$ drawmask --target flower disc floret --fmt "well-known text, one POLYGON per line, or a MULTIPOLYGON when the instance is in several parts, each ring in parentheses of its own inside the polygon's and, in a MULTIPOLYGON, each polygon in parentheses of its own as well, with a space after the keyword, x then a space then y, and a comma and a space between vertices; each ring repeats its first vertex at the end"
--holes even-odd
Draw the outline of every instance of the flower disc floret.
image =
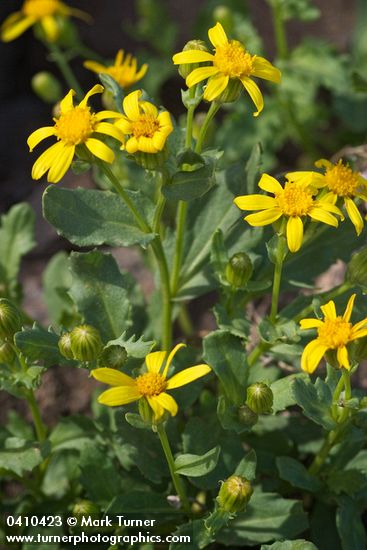
POLYGON ((303 216, 308 215, 314 204, 313 195, 312 197, 313 192, 310 188, 304 187, 292 182, 287 182, 283 191, 276 195, 276 200, 282 212, 285 216, 303 216))
POLYGON ((250 76, 253 69, 253 62, 254 56, 251 56, 245 49, 239 41, 232 40, 222 46, 218 46, 214 55, 213 65, 218 68, 220 72, 232 78, 238 78, 250 76))
POLYGON ((144 396, 156 396, 165 391, 167 384, 166 380, 161 374, 154 372, 149 372, 140 376, 136 380, 136 384, 139 392, 144 396))
POLYGON ((147 114, 142 114, 137 121, 132 122, 132 133, 136 138, 143 137, 149 138, 153 138, 155 133, 158 131, 160 126, 158 120, 151 115, 147 114))
POLYGON ((344 165, 341 160, 335 165, 330 166, 326 169, 325 176, 325 182, 327 187, 337 195, 343 197, 348 197, 353 196, 357 193, 360 186, 360 178, 359 174, 353 171, 348 165, 344 165))
POLYGON ((33 17, 40 19, 46 16, 53 15, 59 11, 60 7, 60 2, 57 0, 26 0, 23 5, 22 10, 25 15, 33 17))
POLYGON ((61 140, 67 144, 73 145, 77 145, 86 141, 95 130, 97 122, 95 115, 91 113, 89 107, 75 107, 60 116, 59 119, 54 119, 55 123, 55 134, 58 139, 61 140))
POLYGON ((307 372, 312 373, 316 369, 325 353, 329 350, 336 350, 336 357, 340 368, 350 369, 350 364, 347 346, 355 340, 367 336, 367 317, 353 325, 350 321, 356 295, 354 294, 350 297, 343 316, 337 316, 335 304, 332 300, 320 307, 324 316, 323 320, 310 318, 301 320, 300 325, 303 330, 313 329, 317 329, 317 338, 308 343, 303 352, 301 360, 301 368, 307 372))

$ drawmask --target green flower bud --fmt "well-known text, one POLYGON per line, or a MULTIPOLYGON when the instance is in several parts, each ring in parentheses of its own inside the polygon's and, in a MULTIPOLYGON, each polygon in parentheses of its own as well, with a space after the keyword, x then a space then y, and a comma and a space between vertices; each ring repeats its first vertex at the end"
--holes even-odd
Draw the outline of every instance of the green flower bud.
POLYGON ((58 347, 60 352, 65 358, 70 359, 74 359, 74 357, 73 353, 71 349, 71 338, 70 333, 64 333, 60 338, 58 342, 58 347))
POLYGON ((86 500, 81 500, 75 504, 74 505, 72 511, 73 515, 77 517, 90 516, 97 516, 100 514, 100 510, 98 506, 94 503, 90 501, 86 500))
POLYGON ((31 85, 33 90, 37 96, 45 102, 53 104, 60 100, 62 96, 62 89, 60 84, 56 77, 50 73, 46 71, 42 71, 34 75, 31 81, 31 85))
POLYGON ((121 346, 117 345, 112 345, 104 348, 101 355, 99 359, 99 363, 104 367, 119 368, 123 366, 127 358, 127 353, 125 348, 121 346))
POLYGON ((146 153, 139 151, 134 154, 133 157, 136 163, 142 167, 147 170, 158 171, 162 168, 166 161, 168 157, 168 148, 165 146, 162 150, 156 153, 146 153))
MULTIPOLYGON (((178 68, 179 73, 182 78, 186 79, 189 74, 195 69, 202 66, 204 66, 208 63, 191 63, 189 64, 180 64, 178 68)), ((205 42, 201 40, 191 40, 187 42, 182 51, 195 50, 205 51, 209 51, 205 42)))
POLYGON ((367 247, 364 247, 352 255, 351 259, 347 267, 346 279, 352 286, 359 285, 365 292, 367 289, 367 247))
POLYGON ((21 328, 21 319, 20 314, 17 308, 9 300, 5 299, 0 299, 0 340, 6 340, 12 338, 15 333, 21 328))
POLYGON ((103 346, 99 331, 90 325, 80 325, 73 329, 70 334, 71 346, 71 350, 75 359, 81 361, 91 361, 97 359, 102 350, 103 346))
POLYGON ((231 513, 237 513, 243 511, 248 503, 253 493, 253 489, 250 483, 247 479, 240 476, 233 475, 223 482, 216 500, 221 510, 231 513))
POLYGON ((0 364, 4 364, 8 365, 12 364, 15 358, 15 353, 12 347, 9 343, 5 342, 0 345, 0 364))
POLYGON ((260 414, 270 413, 272 409, 273 401, 273 393, 269 386, 262 382, 257 383, 253 384, 247 388, 247 396, 246 403, 255 413, 260 414))
POLYGON ((252 274, 253 270, 253 266, 250 257, 245 253, 235 253, 230 259, 227 264, 225 271, 225 275, 227 280, 234 288, 239 289, 245 287, 252 274))
POLYGON ((238 420, 243 424, 246 426, 251 427, 255 425, 257 423, 258 419, 258 414, 251 409, 246 405, 242 405, 238 410, 238 420))
POLYGON ((227 86, 223 92, 215 100, 220 103, 229 103, 234 102, 238 100, 243 90, 243 86, 241 81, 236 78, 230 78, 227 86))

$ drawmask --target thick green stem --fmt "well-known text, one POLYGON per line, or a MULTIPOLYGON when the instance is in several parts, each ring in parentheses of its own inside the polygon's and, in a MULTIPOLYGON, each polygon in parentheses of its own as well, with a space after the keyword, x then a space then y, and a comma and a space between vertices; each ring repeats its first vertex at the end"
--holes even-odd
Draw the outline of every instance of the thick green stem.
POLYGON ((285 240, 283 236, 284 235, 280 235, 278 241, 275 259, 274 275, 273 280, 272 299, 270 317, 270 321, 274 324, 276 321, 278 310, 279 299, 282 271, 284 259, 285 247, 285 240))
MULTIPOLYGON (((166 350, 170 349, 172 342, 172 316, 171 295, 169 273, 167 262, 160 237, 158 231, 156 238, 152 241, 151 245, 158 267, 160 275, 160 284, 163 304, 162 325, 162 347, 166 350)), ((140 213, 124 188, 123 188, 118 179, 107 165, 101 161, 96 162, 106 175, 114 187, 119 196, 121 197, 133 215, 137 223, 141 230, 147 233, 151 233, 152 229, 140 213)))
POLYGON ((277 51, 277 56, 281 59, 286 59, 288 56, 288 47, 283 15, 282 8, 280 0, 272 0, 271 3, 273 23, 274 32, 277 51))
POLYGON ((185 488, 183 483, 179 475, 175 472, 175 468, 174 459, 170 446, 166 432, 163 424, 158 424, 157 430, 168 465, 173 483, 181 502, 183 508, 186 513, 190 515, 190 505, 187 497, 185 488))
POLYGON ((59 47, 58 45, 51 43, 47 43, 48 48, 52 55, 52 59, 56 62, 68 86, 72 89, 74 89, 77 95, 80 100, 84 97, 84 93, 79 83, 72 70, 64 53, 59 47))
POLYGON ((207 131, 212 120, 220 108, 221 104, 213 101, 210 106, 205 118, 199 134, 195 148, 195 153, 200 153, 202 150, 203 143, 205 139, 207 131))

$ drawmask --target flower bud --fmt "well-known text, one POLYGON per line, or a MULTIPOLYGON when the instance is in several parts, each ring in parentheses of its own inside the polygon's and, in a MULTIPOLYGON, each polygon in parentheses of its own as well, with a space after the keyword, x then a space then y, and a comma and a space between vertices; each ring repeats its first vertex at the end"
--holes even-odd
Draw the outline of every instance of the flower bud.
MULTIPOLYGON (((205 63, 191 63, 189 64, 180 64, 178 68, 178 72, 182 78, 186 79, 189 74, 195 69, 201 66, 205 66, 205 63)), ((205 51, 209 51, 205 42, 201 40, 191 40, 187 42, 182 51, 195 50, 205 51)))
POLYGON ((81 516, 96 516, 100 514, 100 510, 98 506, 94 503, 90 501, 86 500, 80 500, 80 501, 75 504, 74 504, 72 512, 74 516, 80 517, 81 516))
POLYGON ((33 90, 37 96, 45 102, 53 104, 60 100, 62 93, 62 89, 60 84, 56 77, 50 73, 46 71, 42 71, 34 75, 31 81, 31 85, 33 90))
POLYGON ((21 318, 18 310, 9 300, 5 299, 0 299, 0 340, 6 340, 12 337, 21 327, 21 318))
POLYGON ((0 345, 0 364, 4 364, 8 365, 12 364, 15 358, 15 353, 12 347, 9 343, 5 342, 0 345))
POLYGON ((269 386, 262 382, 257 383, 253 384, 247 388, 247 396, 246 403, 255 413, 260 414, 270 413, 272 409, 273 401, 273 393, 269 386))
POLYGON ((346 279, 352 286, 357 285, 361 287, 365 292, 367 289, 367 246, 354 253, 352 256, 347 267, 346 279))
POLYGON ((90 325, 80 325, 73 329, 70 334, 71 346, 71 350, 75 359, 81 361, 91 361, 97 359, 102 350, 103 346, 99 331, 90 325))
POLYGON ((225 271, 225 275, 227 280, 234 288, 239 289, 245 287, 252 274, 253 270, 253 266, 250 257, 245 253, 235 253, 230 259, 227 264, 225 271))
POLYGON ((257 423, 258 419, 258 414, 251 409, 246 405, 242 405, 238 410, 238 414, 237 412, 239 422, 240 422, 244 425, 250 427, 254 426, 257 423))
POLYGON ((213 12, 213 19, 215 22, 219 22, 225 28, 227 33, 231 33, 233 26, 233 15, 231 9, 224 5, 219 5, 217 6, 216 6, 213 12))
POLYGON ((156 153, 147 153, 139 151, 134 154, 133 157, 136 163, 141 166, 146 170, 159 171, 165 163, 168 157, 168 148, 164 147, 162 150, 156 153))
POLYGON ((73 353, 71 349, 71 338, 70 333, 64 333, 60 338, 58 342, 58 347, 60 352, 65 358, 70 359, 74 359, 74 357, 73 353))
POLYGON ((223 482, 219 491, 219 493, 216 499, 220 509, 230 513, 237 513, 243 511, 248 503, 253 493, 253 489, 249 481, 241 476, 233 475, 223 482))
POLYGON ((115 368, 119 368, 123 366, 127 358, 127 354, 126 349, 122 346, 116 345, 112 345, 104 348, 101 355, 99 359, 100 364, 104 367, 115 368))
POLYGON ((230 103, 238 100, 243 90, 243 86, 240 80, 236 78, 230 78, 227 86, 223 92, 215 100, 220 103, 230 103))

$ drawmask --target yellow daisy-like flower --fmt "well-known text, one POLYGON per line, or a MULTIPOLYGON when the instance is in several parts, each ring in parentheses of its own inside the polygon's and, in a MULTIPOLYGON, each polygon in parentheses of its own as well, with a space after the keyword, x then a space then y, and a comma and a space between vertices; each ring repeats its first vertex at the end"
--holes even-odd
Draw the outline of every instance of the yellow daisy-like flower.
POLYGON ((160 112, 151 102, 139 100, 143 92, 137 90, 126 96, 123 101, 123 108, 125 115, 118 119, 115 124, 123 133, 129 137, 125 144, 125 148, 128 153, 132 154, 138 151, 146 153, 157 153, 163 149, 165 145, 167 137, 173 131, 173 127, 170 115, 167 111, 160 112))
POLYGON ((211 368, 205 364, 200 364, 184 370, 167 379, 168 370, 173 359, 178 350, 185 344, 179 344, 167 355, 168 351, 159 351, 148 354, 145 359, 147 372, 134 379, 119 371, 109 368, 99 368, 91 371, 94 378, 113 387, 103 392, 98 399, 99 403, 109 406, 121 406, 145 398, 154 413, 155 418, 158 422, 166 410, 174 417, 179 410, 176 402, 166 391, 180 387, 200 378, 210 372, 211 368))
POLYGON ((105 134, 123 142, 124 137, 120 130, 113 124, 104 121, 104 119, 117 118, 121 114, 111 111, 102 111, 93 114, 87 104, 88 99, 94 94, 103 92, 104 88, 100 85, 95 85, 85 96, 83 100, 76 106, 73 105, 74 90, 70 90, 60 103, 60 116, 54 119, 54 126, 39 128, 30 135, 27 141, 30 151, 46 138, 53 136, 57 137, 57 142, 43 152, 34 164, 32 170, 32 178, 38 180, 48 171, 47 182, 57 183, 64 175, 70 166, 74 156, 76 145, 84 144, 94 156, 110 164, 114 159, 114 153, 107 145, 100 140, 99 134, 105 134))
POLYGON ((320 307, 325 317, 323 321, 315 318, 308 318, 300 321, 301 329, 310 329, 317 328, 318 334, 317 338, 308 343, 303 352, 301 360, 301 366, 304 371, 311 373, 316 369, 327 350, 336 350, 337 360, 340 367, 349 370, 350 366, 347 345, 357 339, 367 336, 367 317, 353 326, 350 320, 356 295, 354 293, 349 300, 343 316, 338 316, 336 312, 335 302, 330 301, 325 305, 320 307))
POLYGON ((241 82, 253 101, 257 110, 253 116, 258 116, 263 109, 264 103, 261 91, 251 77, 257 77, 279 83, 281 78, 281 72, 264 58, 247 52, 245 46, 238 41, 228 39, 222 25, 218 22, 215 26, 209 29, 208 34, 210 40, 215 49, 215 54, 199 50, 189 50, 178 53, 173 56, 174 64, 204 63, 209 62, 213 65, 200 67, 193 70, 186 79, 186 83, 189 88, 208 78, 208 82, 203 95, 205 100, 212 101, 219 97, 233 79, 241 82))
POLYGON ((367 202, 367 180, 358 173, 352 170, 349 165, 340 160, 335 164, 325 159, 320 159, 314 164, 319 168, 323 168, 325 172, 324 174, 313 172, 313 180, 318 187, 326 187, 329 192, 325 197, 332 203, 335 204, 339 198, 343 201, 350 219, 355 227, 357 235, 360 234, 364 226, 362 217, 353 199, 357 197, 367 202))
POLYGON ((63 17, 75 16, 88 21, 90 20, 90 16, 82 11, 68 6, 59 0, 25 0, 20 10, 11 14, 6 18, 1 27, 1 38, 4 42, 8 42, 17 38, 30 27, 39 23, 45 34, 48 41, 53 43, 58 37, 60 32, 58 18, 63 17))
POLYGON ((101 73, 110 75, 122 88, 127 89, 143 78, 146 73, 148 68, 148 64, 143 64, 139 70, 137 68, 137 59, 130 54, 127 54, 124 60, 124 52, 121 48, 117 53, 114 64, 106 66, 94 61, 88 60, 84 62, 84 66, 88 69, 98 74, 101 73))
POLYGON ((303 239, 303 217, 308 216, 312 219, 336 227, 338 226, 338 221, 335 215, 339 215, 342 219, 342 214, 336 206, 324 199, 316 200, 313 196, 317 194, 317 189, 310 185, 309 178, 301 171, 298 176, 296 172, 286 175, 287 180, 283 188, 275 178, 267 174, 263 174, 258 185, 262 189, 274 195, 274 197, 258 194, 240 196, 234 199, 234 203, 242 210, 263 210, 260 212, 248 215, 244 218, 249 224, 256 227, 271 224, 283 216, 287 220, 286 233, 288 247, 291 252, 295 252, 300 249, 303 239))

